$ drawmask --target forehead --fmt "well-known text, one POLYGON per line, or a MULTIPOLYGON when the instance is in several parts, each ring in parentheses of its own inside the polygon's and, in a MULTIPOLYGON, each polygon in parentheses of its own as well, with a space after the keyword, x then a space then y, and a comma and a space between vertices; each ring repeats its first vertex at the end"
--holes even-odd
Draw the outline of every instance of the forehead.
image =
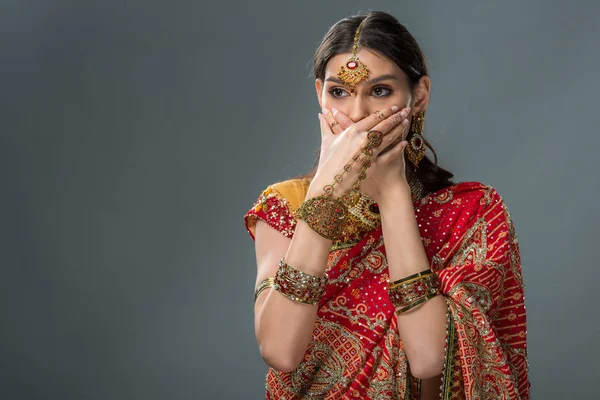
MULTIPOLYGON (((358 57, 364 65, 368 68, 371 77, 374 77, 385 74, 390 74, 398 76, 400 78, 404 77, 404 73, 393 61, 382 55, 366 49, 360 49, 357 53, 358 57)), ((325 78, 336 75, 343 64, 344 66, 352 54, 351 52, 338 54, 331 58, 328 62, 325 69, 325 78)))

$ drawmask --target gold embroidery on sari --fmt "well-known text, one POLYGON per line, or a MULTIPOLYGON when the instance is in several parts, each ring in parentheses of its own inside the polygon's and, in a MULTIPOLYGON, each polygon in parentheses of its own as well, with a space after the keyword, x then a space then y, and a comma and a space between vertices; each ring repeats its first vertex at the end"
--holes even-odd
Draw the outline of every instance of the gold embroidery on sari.
POLYGON ((313 337, 306 352, 303 360, 297 369, 289 373, 284 373, 270 368, 267 380, 278 382, 267 386, 276 387, 276 391, 271 393, 274 399, 289 398, 290 394, 307 398, 322 398, 333 393, 345 390, 353 381, 365 361, 365 352, 362 344, 356 335, 340 324, 317 318, 313 332, 313 337))
POLYGON ((377 312, 372 318, 367 314, 368 308, 367 304, 363 303, 358 303, 355 307, 351 308, 347 307, 348 297, 341 295, 322 307, 321 310, 325 313, 330 312, 346 318, 354 324, 368 327, 369 329, 374 331, 378 328, 386 330, 389 324, 386 315, 383 311, 377 312))
POLYGON ((384 244, 382 235, 378 240, 372 239, 367 240, 360 253, 340 263, 340 259, 347 254, 342 250, 329 253, 326 271, 328 272, 333 268, 339 269, 339 275, 330 274, 329 284, 342 283, 348 283, 358 277, 367 269, 374 274, 380 274, 387 270, 387 263, 385 255, 381 250, 373 250, 374 248, 379 249, 384 244))
POLYGON ((448 309, 446 317, 446 339, 444 353, 444 364, 442 378, 442 383, 440 389, 440 398, 443 400, 457 400, 461 399, 463 395, 462 390, 461 379, 457 379, 456 375, 457 373, 456 364, 457 360, 459 362, 457 355, 458 349, 458 340, 454 318, 450 309, 449 299, 445 298, 448 309))
POLYGON ((450 190, 444 190, 443 192, 437 195, 433 196, 433 199, 436 203, 441 204, 447 203, 453 199, 453 192, 450 190))
POLYGON ((501 343, 495 333, 487 313, 492 303, 491 295, 487 288, 473 282, 460 282, 447 293, 452 300, 451 309, 456 323, 461 351, 460 355, 462 367, 468 369, 470 378, 466 380, 466 390, 467 399, 500 399, 516 398, 512 368, 508 371, 502 367, 508 363, 505 351, 501 351, 501 343))
POLYGON ((481 265, 485 262, 487 246, 486 221, 484 218, 479 218, 475 223, 464 235, 458 242, 462 243, 454 257, 452 258, 451 265, 459 265, 467 267, 475 263, 475 268, 481 269, 481 265))

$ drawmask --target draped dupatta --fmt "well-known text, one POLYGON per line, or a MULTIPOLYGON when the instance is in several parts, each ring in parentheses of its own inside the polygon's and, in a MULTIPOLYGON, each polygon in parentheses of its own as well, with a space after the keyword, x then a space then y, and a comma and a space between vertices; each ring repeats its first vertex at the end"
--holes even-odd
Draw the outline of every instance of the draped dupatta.
MULTIPOLYGON (((413 204, 423 243, 432 270, 438 274, 441 282, 441 291, 448 305, 446 359, 440 382, 441 399, 529 399, 524 290, 517 237, 508 209, 495 189, 477 182, 462 182, 427 195, 413 204)), ((286 373, 269 368, 266 378, 266 399, 419 399, 421 381, 413 377, 398 332, 394 309, 387 295, 389 275, 381 226, 377 226, 354 243, 334 244, 327 260, 328 284, 319 305, 312 338, 303 360, 296 370, 286 373)), ((296 179, 271 185, 263 191, 253 206, 244 216, 247 229, 253 239, 256 221, 260 219, 287 237, 292 237, 296 224, 295 211, 305 197, 309 180, 296 179)))

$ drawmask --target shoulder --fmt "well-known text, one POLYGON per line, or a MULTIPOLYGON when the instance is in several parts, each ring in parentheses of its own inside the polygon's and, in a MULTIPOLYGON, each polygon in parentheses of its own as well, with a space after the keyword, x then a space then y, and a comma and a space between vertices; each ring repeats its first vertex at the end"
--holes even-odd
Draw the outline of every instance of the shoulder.
POLYGON ((436 192, 431 193, 423 199, 423 203, 436 203, 441 204, 448 203, 464 205, 470 202, 472 206, 485 206, 501 202, 503 203, 503 199, 496 189, 491 186, 478 181, 463 181, 442 189, 436 192))
POLYGON ((246 228, 252 238, 254 238, 255 228, 257 220, 261 220, 287 237, 292 237, 296 224, 295 212, 304 200, 310 184, 310 179, 302 178, 297 178, 277 182, 269 185, 262 191, 253 205, 246 213, 244 217, 246 228))
POLYGON ((271 185, 266 189, 278 197, 283 201, 287 202, 292 211, 295 211, 305 199, 310 183, 310 179, 306 178, 297 178, 278 182, 271 185))
POLYGON ((472 221, 483 216, 486 220, 500 214, 508 214, 508 210, 502 197, 494 187, 478 181, 467 181, 457 183, 427 195, 417 205, 419 211, 423 213, 431 212, 441 214, 458 215, 467 220, 472 221))
POLYGON ((465 196, 470 196, 479 199, 479 204, 486 208, 490 208, 498 206, 505 207, 505 203, 503 198, 496 188, 490 185, 475 181, 469 182, 462 182, 457 185, 459 185, 458 192, 464 192, 465 196))

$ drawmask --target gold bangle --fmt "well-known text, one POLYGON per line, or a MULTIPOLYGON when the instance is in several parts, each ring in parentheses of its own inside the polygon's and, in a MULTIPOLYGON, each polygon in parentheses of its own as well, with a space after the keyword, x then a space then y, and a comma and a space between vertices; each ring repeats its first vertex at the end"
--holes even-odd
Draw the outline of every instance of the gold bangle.
POLYGON ((275 283, 275 282, 274 278, 270 277, 268 277, 260 282, 255 291, 254 299, 254 303, 256 303, 257 299, 262 292, 263 291, 269 288, 270 288, 274 287, 275 283))
POLYGON ((434 293, 439 289, 440 285, 439 279, 436 274, 430 273, 420 277, 412 279, 407 283, 402 283, 388 288, 388 295, 392 304, 396 307, 405 307, 423 296, 434 293))
POLYGON ((403 284, 406 284, 414 281, 420 278, 433 274, 433 271, 430 269, 428 269, 417 273, 397 280, 389 284, 387 288, 392 289, 399 286, 403 284))
POLYGON ((418 306, 435 297, 440 294, 440 292, 436 290, 436 291, 437 292, 428 294, 419 298, 415 301, 403 308, 399 310, 396 310, 396 313, 401 314, 406 312, 418 306))

